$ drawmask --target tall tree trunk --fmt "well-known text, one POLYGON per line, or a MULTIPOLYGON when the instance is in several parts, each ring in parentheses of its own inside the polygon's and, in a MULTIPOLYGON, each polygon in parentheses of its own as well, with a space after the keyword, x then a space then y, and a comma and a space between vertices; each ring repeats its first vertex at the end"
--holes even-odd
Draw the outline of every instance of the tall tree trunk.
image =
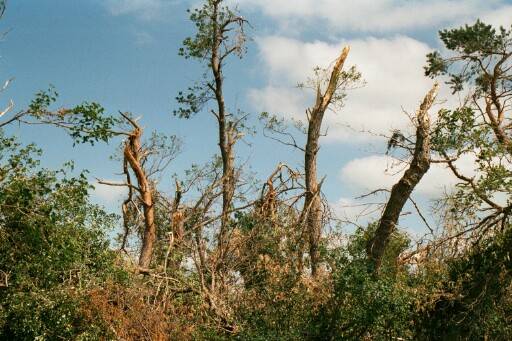
POLYGON ((305 164, 306 192, 302 216, 305 220, 308 234, 312 276, 316 276, 318 271, 318 266, 320 262, 319 247, 321 237, 323 210, 320 195, 320 190, 317 175, 317 156, 319 148, 319 141, 322 123, 325 112, 331 103, 333 96, 338 87, 340 74, 350 49, 346 46, 341 53, 332 71, 326 91, 322 94, 319 83, 317 90, 316 102, 313 108, 308 110, 308 123, 307 142, 305 148, 305 164))
POLYGON ((318 142, 320 135, 320 130, 324 112, 317 111, 311 118, 309 123, 307 141, 305 152, 305 166, 306 188, 306 193, 303 212, 305 212, 306 224, 308 230, 309 244, 309 249, 311 264, 312 275, 316 277, 319 261, 319 251, 318 249, 321 235, 323 211, 319 190, 319 186, 317 178, 317 155, 319 148, 318 142))
POLYGON ((223 92, 222 58, 220 54, 220 49, 224 38, 222 30, 219 26, 218 9, 219 11, 220 1, 214 3, 212 25, 213 23, 213 37, 214 43, 212 47, 211 62, 211 67, 215 82, 213 89, 217 106, 217 112, 214 113, 218 122, 218 143, 221 155, 223 168, 222 201, 221 226, 218 238, 220 258, 222 258, 227 246, 227 230, 229 222, 229 214, 235 190, 234 151, 235 138, 234 136, 235 132, 232 128, 227 114, 223 92))
POLYGON ((425 97, 417 113, 417 124, 415 149, 411 163, 400 180, 392 188, 391 193, 380 221, 374 236, 369 242, 367 246, 367 254, 374 266, 375 273, 379 270, 386 247, 397 223, 401 212, 415 187, 430 168, 430 120, 428 112, 437 96, 438 88, 437 82, 425 97))

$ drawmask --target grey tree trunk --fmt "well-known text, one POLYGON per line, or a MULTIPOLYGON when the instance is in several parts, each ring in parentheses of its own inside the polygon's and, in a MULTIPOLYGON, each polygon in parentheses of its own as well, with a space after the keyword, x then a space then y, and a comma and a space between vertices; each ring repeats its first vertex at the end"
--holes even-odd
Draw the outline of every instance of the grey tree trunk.
POLYGON ((368 257, 374 266, 374 271, 378 272, 390 237, 393 232, 398 221, 403 208, 415 187, 430 168, 430 120, 428 111, 432 106, 437 95, 438 87, 437 82, 425 97, 417 113, 417 123, 415 148, 411 164, 402 177, 392 188, 391 193, 380 221, 374 236, 368 243, 367 248, 367 253, 368 257))
POLYGON ((305 167, 306 189, 304 205, 302 215, 303 219, 305 219, 308 237, 312 276, 316 276, 318 271, 318 266, 320 262, 320 256, 319 249, 321 237, 323 212, 319 185, 317 175, 317 156, 319 149, 319 141, 324 114, 331 102, 334 94, 338 88, 340 74, 350 49, 346 46, 341 53, 332 71, 325 93, 321 93, 320 85, 318 84, 316 100, 314 107, 308 110, 308 123, 307 142, 305 148, 305 167))
POLYGON ((212 32, 212 38, 214 42, 211 53, 211 69, 214 79, 214 83, 212 87, 217 105, 217 112, 213 112, 218 122, 218 143, 222 160, 222 169, 223 173, 222 184, 222 202, 221 225, 218 237, 218 268, 223 267, 223 260, 228 248, 228 234, 229 216, 236 187, 234 146, 236 142, 236 129, 233 124, 226 109, 223 91, 223 59, 232 52, 222 55, 221 48, 225 38, 226 28, 230 21, 223 24, 219 23, 219 7, 222 1, 217 1, 213 3, 212 32))

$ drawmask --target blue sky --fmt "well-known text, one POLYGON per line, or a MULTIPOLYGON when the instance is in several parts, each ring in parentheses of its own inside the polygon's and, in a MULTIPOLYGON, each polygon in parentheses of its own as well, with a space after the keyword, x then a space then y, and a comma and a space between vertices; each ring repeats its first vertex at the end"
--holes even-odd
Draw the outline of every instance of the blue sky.
MULTIPOLYGON (((432 82, 421 75, 426 52, 438 47, 436 30, 472 22, 478 17, 494 24, 511 25, 512 5, 510 1, 436 0, 426 1, 370 0, 350 1, 328 0, 243 0, 235 2, 253 27, 249 32, 253 39, 244 60, 232 59, 225 76, 230 109, 241 109, 257 117, 261 111, 275 112, 286 118, 303 119, 305 110, 311 101, 311 96, 293 87, 308 76, 315 65, 328 66, 346 43, 352 47, 349 64, 357 64, 368 84, 364 88, 350 91, 345 107, 339 113, 329 113, 326 119, 329 135, 322 140, 319 161, 319 174, 327 176, 324 189, 328 199, 341 215, 354 216, 354 197, 379 187, 391 187, 400 168, 392 168, 393 160, 383 155, 386 140, 378 136, 395 128, 408 129, 410 125, 401 109, 413 112, 432 82)), ((207 162, 217 151, 214 120, 205 112, 188 121, 172 117, 177 92, 192 84, 202 73, 201 66, 176 55, 182 40, 193 32, 193 26, 188 20, 186 10, 198 1, 138 0, 11 0, 0 24, 3 30, 9 32, 0 46, 0 67, 2 79, 16 78, 1 99, 4 105, 12 97, 18 109, 24 108, 36 92, 53 84, 60 94, 59 106, 69 106, 85 101, 99 101, 109 112, 128 111, 141 116, 144 129, 179 135, 184 141, 183 151, 164 177, 169 180, 172 173, 180 174, 193 163, 207 162)), ((50 127, 10 127, 24 142, 35 142, 45 150, 43 164, 55 168, 71 158, 79 169, 89 169, 92 177, 115 179, 121 167, 109 159, 119 140, 92 148, 87 146, 73 148, 71 140, 62 132, 50 127)), ((258 176, 263 179, 281 160, 300 168, 302 156, 295 151, 264 138, 254 118, 258 134, 239 147, 240 162, 247 161, 258 176)), ((434 169, 415 194, 423 204, 439 196, 455 182, 444 169, 434 169)), ((117 207, 121 193, 110 188, 97 188, 94 199, 112 209, 117 207)), ((415 218, 402 223, 419 231, 415 218)), ((446 90, 440 94, 448 101, 442 105, 453 105, 446 90)), ((471 162, 467 162, 465 169, 471 173, 471 162)), ((171 192, 172 188, 164 181, 165 189, 171 192)))

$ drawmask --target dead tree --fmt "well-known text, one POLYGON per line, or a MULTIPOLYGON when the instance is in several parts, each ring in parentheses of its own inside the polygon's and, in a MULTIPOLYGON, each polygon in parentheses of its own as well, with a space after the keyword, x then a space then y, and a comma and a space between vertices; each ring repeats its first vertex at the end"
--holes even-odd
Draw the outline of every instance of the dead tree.
POLYGON ((134 173, 137 180, 137 190, 139 193, 143 209, 144 219, 144 230, 139 260, 139 267, 144 271, 148 271, 153 253, 154 245, 156 238, 155 213, 152 187, 145 171, 142 165, 142 151, 141 142, 142 130, 139 124, 127 116, 123 116, 132 124, 133 128, 124 144, 123 154, 126 161, 134 173))
MULTIPOLYGON (((50 125, 64 129, 73 139, 75 143, 88 143, 93 144, 101 141, 106 142, 115 137, 122 136, 126 137, 122 149, 123 168, 126 180, 120 183, 116 183, 98 180, 100 184, 129 188, 127 199, 122 204, 124 232, 121 249, 125 250, 128 236, 130 222, 129 215, 130 208, 136 208, 138 204, 133 201, 133 194, 138 192, 137 201, 142 207, 143 224, 142 243, 139 258, 139 267, 142 272, 148 271, 153 253, 156 236, 155 213, 155 197, 156 189, 151 177, 163 171, 174 158, 179 150, 179 140, 174 136, 170 137, 154 133, 146 142, 142 142, 143 129, 136 120, 129 114, 120 112, 121 118, 105 114, 103 107, 97 103, 91 103, 85 102, 70 109, 64 108, 53 110, 49 108, 56 100, 58 96, 54 88, 37 93, 27 110, 19 112, 10 119, 4 122, 0 122, 0 127, 14 121, 32 125, 50 125), (137 184, 131 182, 130 170, 135 177, 137 184)), ((10 110, 10 106, 0 114, 0 117, 10 110)), ((4 90, 8 82, 0 91, 4 90)))
POLYGON ((165 138, 155 134, 146 142, 142 142, 143 130, 137 120, 124 113, 120 113, 129 128, 115 133, 119 135, 124 135, 127 139, 123 142, 122 149, 123 171, 126 177, 125 183, 114 183, 100 180, 98 183, 113 186, 124 186, 128 188, 128 196, 122 206, 123 214, 124 234, 121 249, 125 249, 128 236, 130 232, 130 210, 138 210, 137 206, 142 205, 142 240, 138 263, 139 271, 146 274, 149 270, 154 251, 157 234, 157 227, 155 221, 155 215, 156 189, 152 176, 163 171, 177 154, 179 147, 179 142, 173 135, 170 145, 166 144, 165 138), (135 177, 136 183, 132 183, 131 174, 135 177), (135 201, 134 193, 138 194, 135 201))
POLYGON ((321 128, 324 115, 329 106, 332 102, 335 94, 343 82, 342 75, 342 70, 350 49, 345 46, 336 62, 330 76, 326 90, 323 94, 319 83, 317 87, 316 101, 314 106, 307 110, 308 127, 307 134, 307 142, 305 148, 305 168, 306 190, 303 213, 309 237, 309 251, 310 255, 312 276, 316 276, 320 259, 319 252, 319 245, 321 236, 323 209, 320 194, 320 188, 317 176, 317 156, 319 149, 319 139, 321 135, 321 128))
POLYGON ((434 103, 438 90, 437 82, 425 97, 416 115, 416 139, 413 157, 409 167, 405 172, 401 179, 392 187, 391 193, 374 236, 368 243, 367 248, 367 253, 368 257, 374 266, 374 270, 378 271, 390 237, 396 226, 403 208, 415 187, 430 168, 430 118, 428 112, 434 103))

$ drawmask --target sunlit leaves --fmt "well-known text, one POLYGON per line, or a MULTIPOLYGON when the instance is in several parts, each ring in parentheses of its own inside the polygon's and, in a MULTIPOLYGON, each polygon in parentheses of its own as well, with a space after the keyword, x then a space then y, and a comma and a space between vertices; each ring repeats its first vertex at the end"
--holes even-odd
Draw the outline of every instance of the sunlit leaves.
POLYGON ((0 136, 0 270, 5 274, 9 274, 8 286, 0 290, 0 338, 5 339, 72 339, 84 332, 91 333, 102 332, 86 323, 80 309, 82 291, 98 283, 117 276, 117 270, 114 265, 114 253, 109 250, 105 232, 115 224, 116 217, 89 203, 88 193, 91 188, 85 172, 71 177, 72 164, 67 164, 62 170, 54 171, 38 168, 38 150, 32 145, 22 147, 14 139, 0 136))
POLYGON ((93 102, 85 102, 69 109, 62 108, 57 110, 52 110, 51 106, 57 101, 58 95, 55 88, 51 87, 47 90, 38 92, 35 97, 29 105, 28 112, 38 122, 57 126, 65 129, 73 139, 75 143, 90 143, 92 146, 95 142, 102 141, 107 141, 116 134, 113 129, 119 123, 121 119, 105 114, 105 110, 100 104, 93 102))
MULTIPOLYGON (((440 31, 440 37, 445 46, 450 52, 446 56, 442 56, 440 52, 436 51, 432 52, 427 55, 427 66, 425 66, 425 74, 433 78, 442 75, 448 76, 449 80, 448 82, 455 93, 461 91, 472 83, 477 86, 477 90, 485 92, 489 91, 489 84, 490 78, 496 71, 500 72, 501 69, 495 70, 493 69, 500 60, 510 52, 511 46, 511 31, 501 27, 498 32, 490 25, 485 24, 478 20, 474 25, 466 25, 460 28, 450 29, 440 31)), ((499 81, 501 75, 496 75, 499 77, 494 81, 499 81)), ((506 69, 505 64, 502 69, 506 69)))

